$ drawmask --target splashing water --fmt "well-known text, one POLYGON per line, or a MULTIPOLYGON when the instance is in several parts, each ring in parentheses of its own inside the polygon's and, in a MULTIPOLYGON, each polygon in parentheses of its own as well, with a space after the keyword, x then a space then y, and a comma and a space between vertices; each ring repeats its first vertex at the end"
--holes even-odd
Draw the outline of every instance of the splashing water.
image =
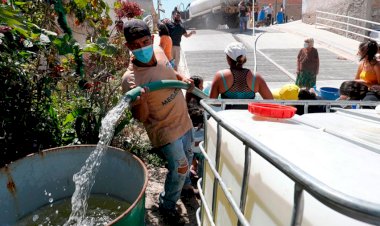
POLYGON ((127 96, 126 98, 121 99, 117 106, 116 106, 108 112, 106 116, 102 119, 99 137, 100 138, 96 148, 90 155, 87 159, 84 165, 78 173, 74 174, 73 179, 75 186, 75 190, 71 200, 72 207, 72 211, 68 220, 63 226, 80 225, 88 225, 89 222, 84 222, 85 217, 88 205, 87 203, 88 197, 89 199, 91 189, 95 182, 95 177, 99 169, 103 155, 114 134, 116 123, 125 110, 129 106, 130 100, 127 96))

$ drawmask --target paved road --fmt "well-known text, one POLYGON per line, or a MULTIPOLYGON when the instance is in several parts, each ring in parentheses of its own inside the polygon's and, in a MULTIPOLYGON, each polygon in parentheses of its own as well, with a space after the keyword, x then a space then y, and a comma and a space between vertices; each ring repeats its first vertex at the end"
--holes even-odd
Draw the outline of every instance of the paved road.
MULTIPOLYGON (((254 66, 253 53, 255 36, 252 36, 252 31, 244 34, 240 34, 235 30, 227 30, 223 31, 217 30, 197 30, 197 34, 189 38, 183 38, 181 45, 184 52, 189 75, 200 75, 207 81, 211 81, 216 71, 228 67, 225 56, 223 51, 226 45, 233 41, 237 40, 242 42, 248 47, 248 61, 245 66, 253 70, 254 66)), ((299 50, 302 46, 304 37, 293 33, 280 31, 270 27, 256 30, 256 35, 263 33, 257 42, 257 71, 262 74, 271 88, 276 88, 284 84, 293 82, 296 69, 296 58, 299 50), (284 70, 280 70, 276 65, 280 66, 284 70)), ((320 42, 316 41, 316 48, 318 49, 320 57, 320 71, 317 84, 319 86, 329 86, 338 87, 343 80, 353 79, 357 69, 357 62, 346 59, 347 55, 337 53, 331 46, 320 42)))

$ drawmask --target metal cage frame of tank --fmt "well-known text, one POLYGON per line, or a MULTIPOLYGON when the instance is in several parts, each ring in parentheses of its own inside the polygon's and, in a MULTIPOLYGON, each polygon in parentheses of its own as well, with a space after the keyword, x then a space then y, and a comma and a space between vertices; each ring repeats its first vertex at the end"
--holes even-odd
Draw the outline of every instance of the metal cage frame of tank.
MULTIPOLYGON (((331 188, 306 173, 264 145, 254 140, 248 138, 247 134, 243 134, 231 125, 222 121, 216 113, 214 105, 216 105, 223 110, 227 104, 247 104, 253 102, 252 100, 226 100, 209 99, 200 101, 205 110, 204 117, 205 123, 210 116, 216 121, 217 125, 216 157, 214 166, 211 159, 208 156, 204 148, 203 140, 200 145, 201 152, 204 156, 204 169, 207 164, 214 176, 214 181, 212 197, 211 211, 206 201, 202 188, 202 177, 198 181, 197 186, 199 190, 202 205, 197 211, 196 215, 198 225, 202 225, 203 220, 202 217, 206 217, 210 225, 214 226, 216 202, 216 194, 217 184, 221 188, 238 220, 238 225, 250 225, 244 214, 248 188, 248 180, 250 173, 251 155, 250 148, 279 170, 295 183, 293 199, 293 207, 290 226, 297 226, 302 224, 303 210, 303 192, 306 191, 324 205, 342 214, 360 221, 377 225, 380 221, 380 205, 375 203, 367 202, 347 195, 331 188), (241 185, 241 189, 240 206, 236 203, 219 173, 220 154, 221 142, 221 128, 226 130, 241 141, 245 147, 245 154, 243 178, 241 185)), ((365 106, 378 106, 380 102, 371 101, 367 102, 359 101, 327 101, 323 100, 303 101, 288 101, 266 100, 260 100, 255 102, 275 103, 285 105, 303 105, 306 114, 309 106, 318 105, 326 105, 326 112, 337 111, 341 111, 360 117, 360 113, 350 112, 344 109, 334 108, 334 106, 344 107, 345 106, 352 106, 358 108, 365 106)), ((207 134, 207 126, 205 126, 205 134, 207 134)), ((378 117, 371 120, 379 121, 378 117)), ((331 131, 330 134, 338 135, 331 131)))

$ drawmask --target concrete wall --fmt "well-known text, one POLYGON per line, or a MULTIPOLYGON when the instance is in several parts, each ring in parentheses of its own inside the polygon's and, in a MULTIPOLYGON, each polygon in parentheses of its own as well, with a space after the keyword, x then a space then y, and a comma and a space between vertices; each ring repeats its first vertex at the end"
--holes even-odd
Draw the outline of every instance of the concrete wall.
MULTIPOLYGON (((315 0, 303 0, 302 5, 302 21, 306 23, 313 24, 316 22, 316 10, 318 10, 332 13, 342 15, 373 21, 380 22, 380 0, 331 0, 327 1, 315 0)), ((342 29, 346 29, 347 25, 331 22, 324 20, 320 20, 317 22, 342 29)), ((363 22, 352 20, 348 22, 356 25, 370 28, 374 29, 373 25, 363 22)), ((349 31, 355 32, 364 35, 369 35, 369 32, 362 29, 355 28, 353 27, 349 27, 349 31)), ((327 16, 323 16, 330 19, 338 20, 342 22, 347 22, 346 18, 340 18, 333 16, 327 16)), ((361 41, 365 39, 359 36, 347 33, 347 36, 361 41)), ((335 30, 337 29, 328 29, 334 32, 339 34, 346 35, 346 32, 335 30)))
POLYGON ((372 19, 373 21, 380 22, 380 0, 374 0, 372 6, 372 15, 371 13, 372 19))
POLYGON ((315 11, 318 10, 325 11, 342 15, 346 15, 373 21, 380 22, 380 0, 330 0, 326 1, 316 0, 302 0, 302 16, 303 22, 313 24, 315 23, 315 11))

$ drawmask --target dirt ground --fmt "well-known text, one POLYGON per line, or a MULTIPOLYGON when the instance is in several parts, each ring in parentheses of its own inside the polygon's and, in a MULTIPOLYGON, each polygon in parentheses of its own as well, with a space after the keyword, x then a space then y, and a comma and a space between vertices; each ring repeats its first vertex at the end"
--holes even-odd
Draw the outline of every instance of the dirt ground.
POLYGON ((166 177, 167 169, 153 166, 147 165, 149 176, 148 185, 146 191, 146 205, 145 203, 146 211, 146 226, 157 226, 176 225, 180 225, 193 226, 197 225, 196 216, 196 211, 200 204, 200 200, 195 197, 188 199, 180 199, 177 203, 177 209, 181 216, 183 222, 174 224, 166 221, 161 215, 158 209, 158 198, 161 191, 162 193, 164 182, 166 177))

